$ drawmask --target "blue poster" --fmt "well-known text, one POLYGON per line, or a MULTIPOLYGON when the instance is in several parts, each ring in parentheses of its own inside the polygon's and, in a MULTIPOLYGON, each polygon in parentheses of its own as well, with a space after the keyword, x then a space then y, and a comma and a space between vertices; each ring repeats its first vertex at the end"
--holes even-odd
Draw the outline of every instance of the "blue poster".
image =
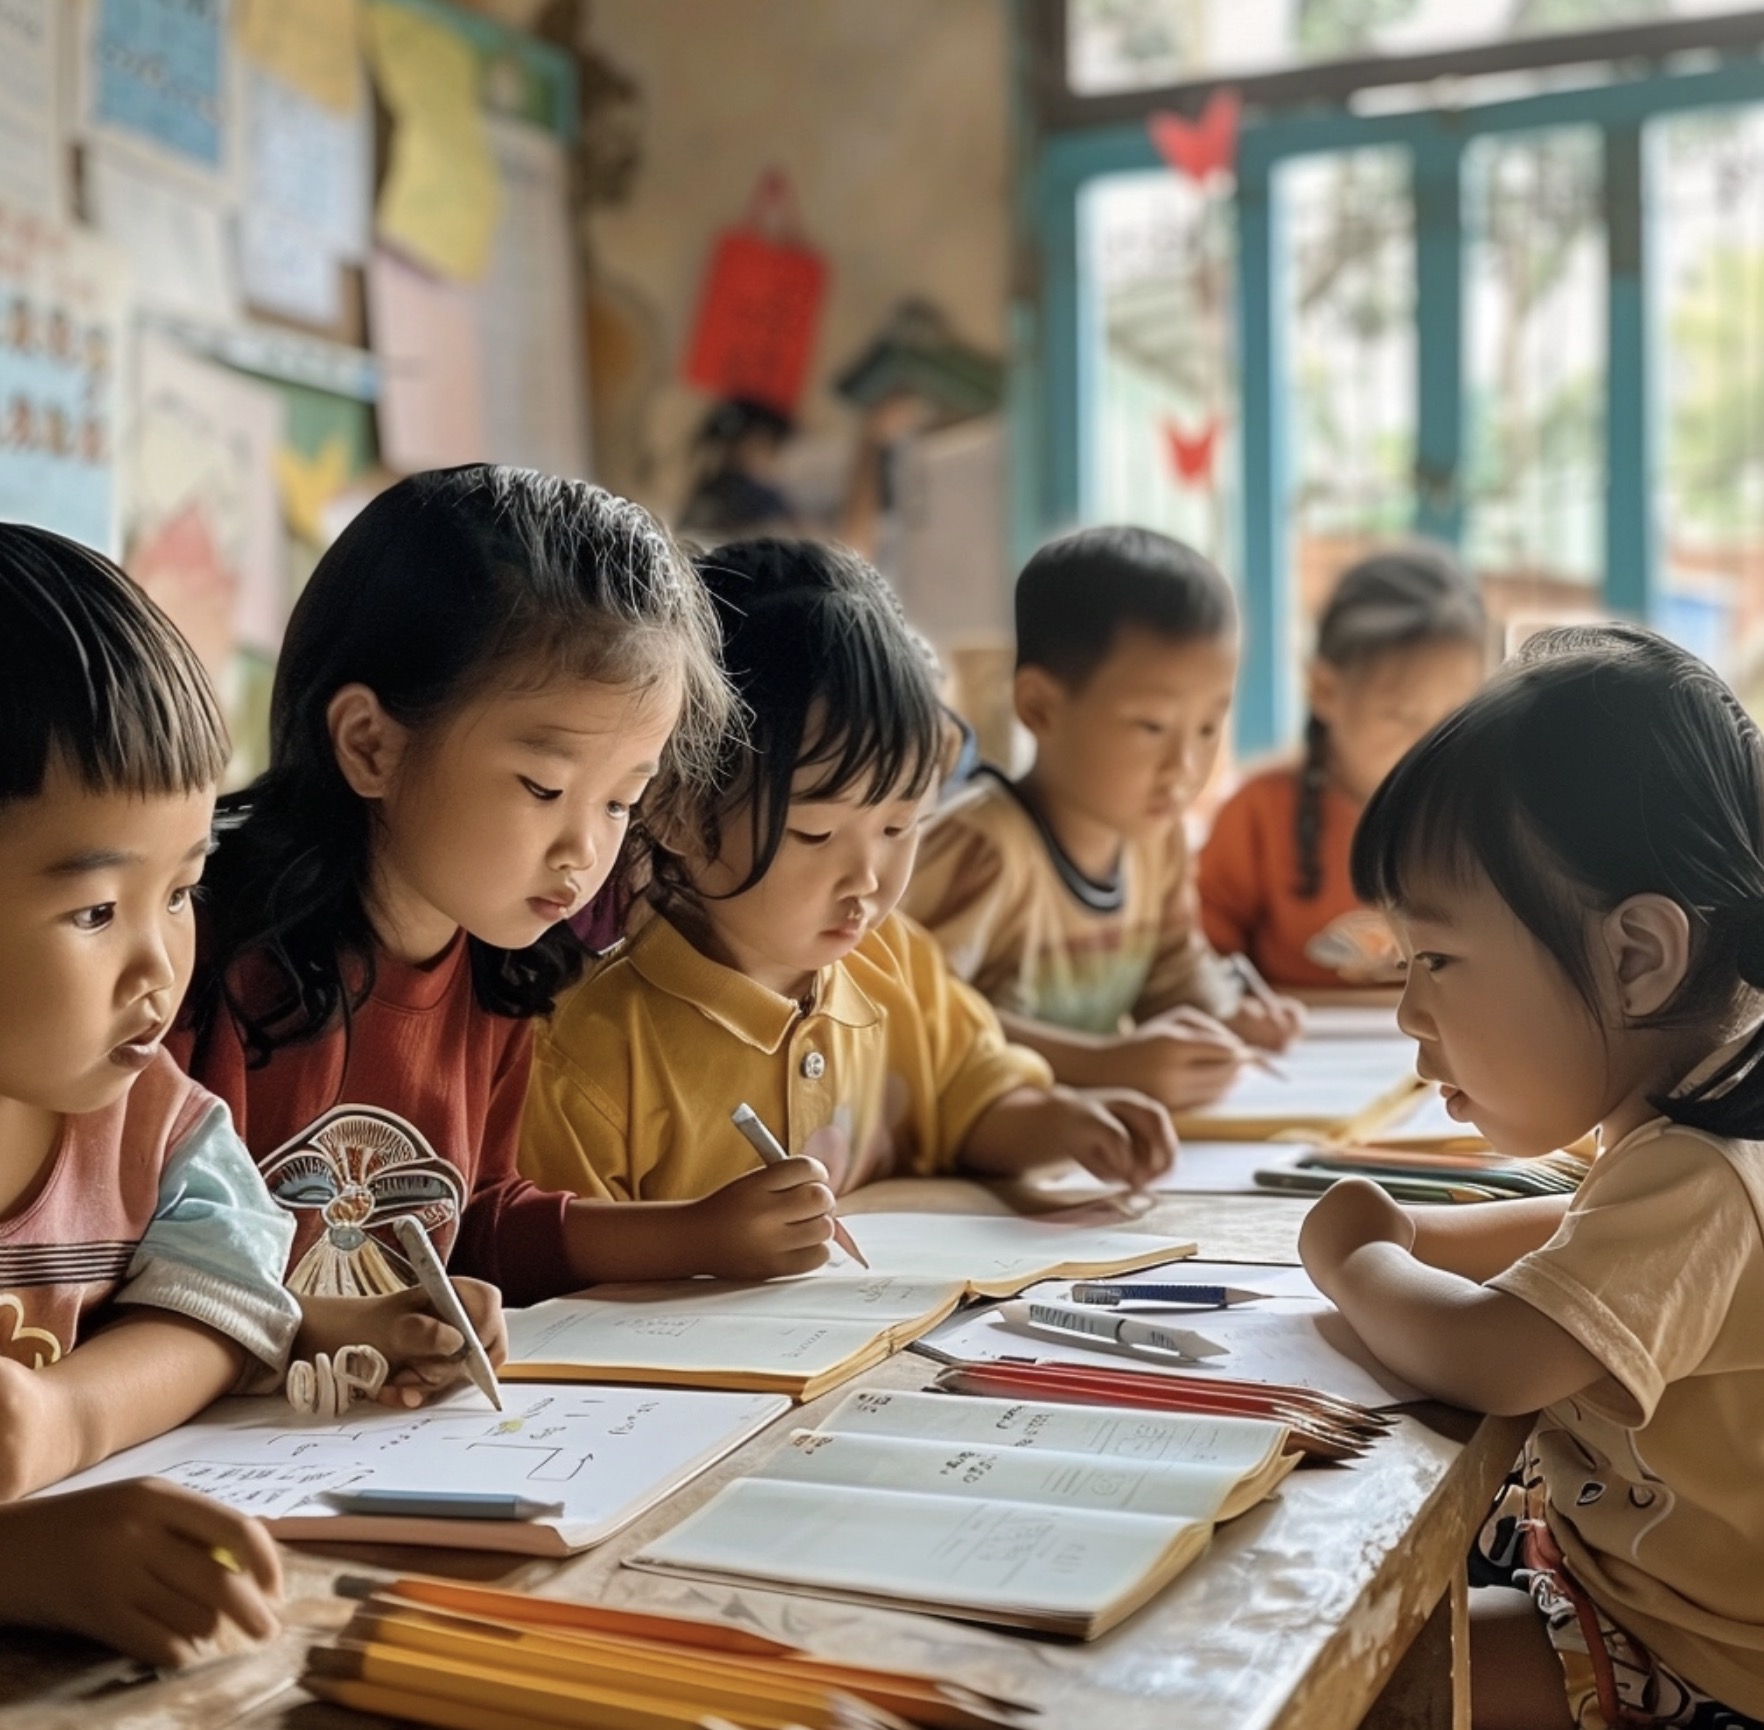
POLYGON ((211 170, 224 166, 226 103, 226 0, 97 0, 91 48, 94 120, 101 125, 133 134, 211 170))

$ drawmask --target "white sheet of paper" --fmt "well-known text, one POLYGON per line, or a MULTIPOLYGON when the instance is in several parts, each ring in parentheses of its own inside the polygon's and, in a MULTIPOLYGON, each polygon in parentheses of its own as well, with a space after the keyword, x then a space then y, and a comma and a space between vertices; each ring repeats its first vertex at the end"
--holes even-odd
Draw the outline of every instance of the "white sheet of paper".
POLYGON ((783 1397, 700 1390, 538 1385, 503 1388, 504 1410, 497 1414, 476 1390, 465 1388, 417 1412, 362 1404, 337 1421, 300 1417, 279 1399, 224 1400, 192 1423, 123 1453, 54 1487, 55 1494, 140 1476, 160 1476, 260 1518, 326 1518, 336 1512, 318 1497, 325 1491, 377 1488, 510 1494, 564 1505, 562 1514, 544 1519, 573 1543, 647 1504, 655 1490, 700 1457, 753 1433, 790 1407, 783 1397))
POLYGON ((60 32, 69 15, 62 0, 0 0, 0 203, 57 221, 65 214, 67 173, 63 158, 61 118, 58 107, 60 32))

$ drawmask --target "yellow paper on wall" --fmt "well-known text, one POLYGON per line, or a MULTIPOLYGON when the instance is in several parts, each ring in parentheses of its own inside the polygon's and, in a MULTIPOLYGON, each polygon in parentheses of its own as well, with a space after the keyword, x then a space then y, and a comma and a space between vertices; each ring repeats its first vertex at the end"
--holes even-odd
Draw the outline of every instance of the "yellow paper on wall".
POLYGON ((469 43, 454 31, 389 0, 373 0, 367 13, 369 58, 381 93, 396 122, 389 170, 381 193, 377 219, 381 236, 430 269, 473 282, 484 274, 500 206, 501 180, 478 99, 478 61, 469 43))
POLYGON ((238 14, 238 46, 251 60, 312 100, 339 113, 354 113, 360 102, 359 0, 246 0, 238 14))

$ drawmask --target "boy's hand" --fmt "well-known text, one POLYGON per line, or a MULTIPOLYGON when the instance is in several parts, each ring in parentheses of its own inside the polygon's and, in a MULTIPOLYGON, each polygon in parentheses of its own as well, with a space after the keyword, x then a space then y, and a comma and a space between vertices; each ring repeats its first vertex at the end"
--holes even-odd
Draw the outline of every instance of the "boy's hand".
POLYGON ((697 1240, 702 1272, 729 1279, 765 1279, 810 1271, 827 1261, 835 1200, 825 1167, 816 1159, 798 1156, 751 1171, 689 1207, 690 1227, 697 1240))
POLYGON ((1405 1250, 1413 1250, 1417 1230, 1413 1218, 1375 1182, 1354 1176, 1337 1181, 1312 1205, 1300 1229, 1299 1248, 1302 1262, 1321 1290, 1328 1294, 1330 1279, 1354 1251, 1376 1242, 1390 1242, 1405 1250))
POLYGON ((1177 1138, 1167 1110, 1155 1099, 1128 1088, 1082 1089, 1056 1088, 1048 1109, 1048 1130, 1042 1144, 1054 1157, 1070 1157, 1094 1175, 1140 1189, 1172 1169, 1177 1155, 1177 1138))
POLYGON ((0 1583, 0 1620, 85 1634, 149 1664, 179 1667, 203 1656, 200 1645, 230 1624, 253 1639, 269 1639, 278 1629, 274 1606, 281 1597, 281 1572, 275 1548, 262 1525, 183 1488, 153 1480, 134 1480, 61 1496, 32 1500, 0 1510, 0 1552, 6 1556, 6 1580, 0 1583))
POLYGON ((1183 1006, 1149 1019, 1119 1036, 1108 1059, 1111 1080, 1150 1095, 1174 1113, 1212 1103, 1230 1088, 1246 1058, 1244 1042, 1224 1025, 1194 1008, 1183 1006))
MULTIPOLYGON (((436 1316, 420 1286, 370 1298, 301 1296, 304 1323, 292 1355, 309 1359, 321 1350, 334 1356, 346 1346, 358 1344, 373 1346, 388 1362, 388 1377, 377 1398, 379 1403, 409 1408, 419 1406, 466 1376, 460 1332, 436 1316)), ((499 1290, 484 1282, 462 1277, 451 1280, 493 1366, 500 1365, 507 1356, 507 1338, 499 1290)))
POLYGON ((1017 1176, 1035 1166, 1072 1159, 1097 1176, 1141 1188, 1174 1165, 1178 1143, 1166 1109, 1153 1098, 1126 1088, 1078 1088, 1056 1085, 1048 1089, 1022 1087, 1002 1097, 983 1113, 970 1131, 962 1151, 962 1168, 979 1176, 1017 1176))
POLYGON ((1277 1051, 1285 1049, 1303 1029, 1306 1019, 1304 1006, 1294 998, 1272 995, 1265 1000, 1250 992, 1235 1013, 1224 1019, 1224 1025, 1246 1043, 1265 1049, 1277 1051))

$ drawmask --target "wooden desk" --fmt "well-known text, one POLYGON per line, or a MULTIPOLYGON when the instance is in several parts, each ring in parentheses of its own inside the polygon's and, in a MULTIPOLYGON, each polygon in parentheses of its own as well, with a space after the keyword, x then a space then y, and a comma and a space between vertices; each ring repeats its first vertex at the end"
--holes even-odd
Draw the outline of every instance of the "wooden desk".
MULTIPOLYGON (((1089 1645, 1061 1645, 935 1618, 640 1574, 617 1563, 782 1441, 779 1425, 607 1545, 563 1564, 416 1550, 288 1551, 287 1632, 270 1647, 167 1682, 125 1682, 131 1667, 78 1642, 44 1636, 0 1635, 0 1722, 9 1730, 271 1730, 337 1730, 374 1721, 310 1702, 293 1683, 305 1647, 348 1617, 330 1587, 342 1572, 436 1571, 486 1578, 555 1595, 735 1619, 824 1653, 913 1666, 1036 1703, 1046 1730, 1354 1730, 1443 1730, 1466 1723, 1463 1678, 1451 1675, 1451 1628, 1463 1608, 1463 1560, 1471 1536, 1525 1435, 1525 1420, 1480 1420, 1435 1408, 1408 1418, 1355 1467, 1306 1469, 1288 1480, 1277 1500, 1222 1528, 1202 1561, 1124 1625, 1089 1645)), ((1289 1260, 1304 1203, 1221 1196, 1166 1197, 1146 1223, 1198 1238, 1207 1258, 1289 1260)), ((873 1385, 920 1386, 926 1366, 907 1354, 864 1377, 873 1385)), ((804 1409, 810 1423, 854 1384, 804 1409)))

